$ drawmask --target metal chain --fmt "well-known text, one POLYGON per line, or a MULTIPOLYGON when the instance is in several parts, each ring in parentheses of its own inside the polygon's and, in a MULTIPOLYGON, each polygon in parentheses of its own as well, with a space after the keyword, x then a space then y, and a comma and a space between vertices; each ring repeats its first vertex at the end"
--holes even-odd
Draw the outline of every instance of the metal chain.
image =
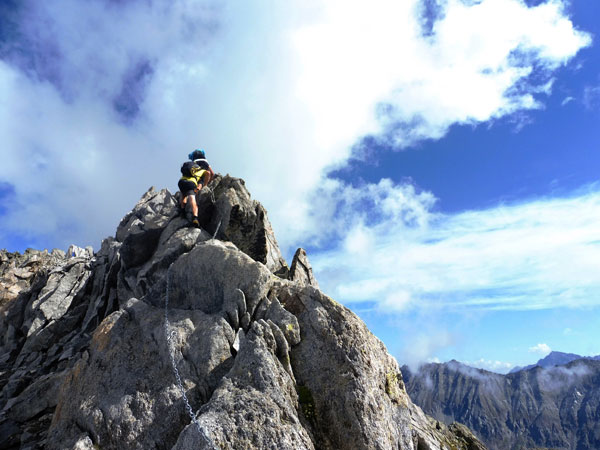
POLYGON ((172 369, 187 410, 192 422, 195 424, 198 431, 208 444, 212 446, 212 448, 216 448, 216 447, 210 438, 206 435, 199 422, 187 397, 183 384, 175 359, 175 354, 173 346, 173 339, 178 333, 174 330, 170 331, 170 325, 168 317, 169 289, 170 291, 170 272, 171 266, 168 267, 167 274, 167 280, 165 306, 164 319, 164 329, 172 366, 172 369))
POLYGON ((209 191, 211 199, 211 201, 214 205, 215 201, 216 203, 214 193, 214 188, 212 188, 207 185, 203 188, 209 191))
MULTIPOLYGON (((216 447, 210 438, 206 435, 199 422, 187 397, 180 374, 175 359, 175 352, 173 346, 173 339, 178 333, 174 330, 170 331, 170 325, 168 317, 169 294, 170 290, 170 273, 172 264, 168 267, 166 276, 167 276, 165 301, 164 322, 164 330, 168 349, 171 361, 172 369, 187 410, 189 416, 203 438, 214 448, 216 447)), ((221 220, 217 226, 212 239, 215 239, 221 225, 221 220)))
POLYGON ((218 224, 212 238, 213 241, 215 239, 221 225, 222 221, 221 219, 218 224))

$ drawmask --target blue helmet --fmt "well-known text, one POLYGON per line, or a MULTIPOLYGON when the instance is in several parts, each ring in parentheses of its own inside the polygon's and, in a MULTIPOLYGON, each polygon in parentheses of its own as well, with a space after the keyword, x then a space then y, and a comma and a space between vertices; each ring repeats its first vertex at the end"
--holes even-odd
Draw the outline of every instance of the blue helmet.
POLYGON ((205 151, 201 149, 196 149, 188 155, 188 158, 193 161, 194 160, 201 159, 205 159, 206 157, 205 155, 205 151))

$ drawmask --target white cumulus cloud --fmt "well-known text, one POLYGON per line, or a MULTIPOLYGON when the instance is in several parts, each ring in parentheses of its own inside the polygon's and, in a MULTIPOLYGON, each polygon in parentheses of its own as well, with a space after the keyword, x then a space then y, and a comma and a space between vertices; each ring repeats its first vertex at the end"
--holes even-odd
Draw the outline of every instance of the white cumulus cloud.
MULTIPOLYGON (((418 217, 418 221, 408 223, 384 212, 382 204, 374 204, 365 214, 375 218, 369 225, 361 224, 360 233, 369 235, 372 243, 369 251, 361 258, 351 257, 347 246, 339 245, 311 257, 321 288, 345 303, 372 302, 382 311, 407 311, 413 309, 462 311, 503 310, 526 310, 592 307, 600 306, 600 283, 596 271, 596 262, 600 257, 600 243, 597 232, 600 215, 600 189, 593 187, 568 197, 530 199, 521 203, 453 214, 436 214, 429 210, 432 200, 426 193, 412 194, 413 206, 405 215, 418 217)), ((386 187, 390 193, 406 192, 406 187, 391 184, 386 187)), ((343 235, 347 238, 353 235, 353 228, 349 226, 343 235)))
MULTIPOLYGON (((112 233, 118 221, 150 185, 175 189, 179 165, 192 148, 204 147, 215 170, 244 178, 254 196, 265 203, 284 249, 303 244, 315 227, 314 191, 328 185, 327 172, 347 162, 353 145, 365 135, 383 135, 395 146, 405 146, 422 138, 440 138, 453 123, 477 123, 539 106, 550 90, 553 72, 591 42, 588 35, 574 29, 558 0, 528 8, 521 0, 487 0, 467 3, 456 0, 446 1, 430 33, 423 32, 419 1, 330 2, 230 3, 191 0, 114 2, 66 0, 62 2, 20 2, 15 35, 7 35, 0 70, 0 136, 3 142, 0 181, 13 187, 0 219, 2 246, 16 236, 60 246, 73 242, 97 245, 102 237, 112 233)), ((401 202, 423 202, 418 199, 386 197, 383 213, 393 215, 387 208, 415 212, 414 220, 422 220, 422 213, 401 202)), ((366 228, 347 244, 356 251, 371 238, 366 228)), ((365 189, 377 197, 381 187, 376 184, 365 189)))

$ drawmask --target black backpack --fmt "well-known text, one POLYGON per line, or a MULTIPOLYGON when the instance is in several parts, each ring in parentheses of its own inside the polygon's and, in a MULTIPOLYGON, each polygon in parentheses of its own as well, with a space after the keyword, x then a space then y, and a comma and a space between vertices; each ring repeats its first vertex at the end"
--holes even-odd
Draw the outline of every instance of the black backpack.
POLYGON ((197 164, 192 161, 187 161, 182 164, 181 168, 181 172, 183 176, 190 177, 192 176, 191 169, 195 167, 199 169, 200 168, 197 164))

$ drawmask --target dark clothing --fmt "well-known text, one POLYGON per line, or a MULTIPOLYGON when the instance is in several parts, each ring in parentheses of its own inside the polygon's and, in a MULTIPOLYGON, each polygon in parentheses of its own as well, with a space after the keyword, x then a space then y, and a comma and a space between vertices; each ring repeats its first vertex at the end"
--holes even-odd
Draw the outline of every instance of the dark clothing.
POLYGON ((209 173, 210 167, 206 159, 200 159, 193 161, 188 161, 183 164, 181 168, 182 175, 183 175, 179 181, 178 186, 184 198, 190 195, 195 195, 197 188, 202 188, 205 182, 204 175, 209 173))
POLYGON ((193 173, 200 169, 200 167, 192 161, 187 161, 182 164, 181 168, 181 172, 184 177, 190 177, 194 174, 193 173))
POLYGON ((203 187, 203 178, 207 171, 194 162, 188 161, 182 165, 181 170, 182 176, 178 182, 178 186, 183 196, 194 195, 197 191, 203 187))
POLYGON ((210 169, 210 167, 206 159, 197 159, 193 161, 193 162, 199 166, 200 166, 201 169, 208 170, 210 169))
POLYGON ((197 186, 197 185, 194 181, 187 179, 182 178, 181 180, 180 178, 178 185, 179 189, 181 192, 183 197, 187 197, 189 195, 195 195, 195 190, 197 186))

